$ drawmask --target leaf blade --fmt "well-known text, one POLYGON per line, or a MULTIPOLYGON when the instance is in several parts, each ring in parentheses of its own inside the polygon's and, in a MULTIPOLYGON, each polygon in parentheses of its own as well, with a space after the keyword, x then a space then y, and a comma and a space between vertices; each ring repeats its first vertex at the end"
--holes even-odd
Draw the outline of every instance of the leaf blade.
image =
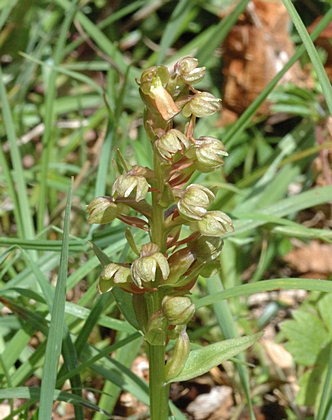
POLYGON ((205 373, 222 362, 234 356, 249 347, 263 335, 263 331, 253 335, 232 339, 225 340, 221 342, 215 343, 205 347, 199 348, 201 349, 191 351, 182 371, 179 375, 168 382, 169 383, 176 381, 183 381, 191 379, 201 375, 205 373))

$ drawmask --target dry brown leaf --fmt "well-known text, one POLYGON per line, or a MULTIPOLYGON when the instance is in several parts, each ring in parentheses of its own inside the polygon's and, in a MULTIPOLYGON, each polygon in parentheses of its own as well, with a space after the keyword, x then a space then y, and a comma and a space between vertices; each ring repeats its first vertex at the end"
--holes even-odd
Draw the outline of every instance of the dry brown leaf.
MULTIPOLYGON (((224 80, 223 93, 223 114, 221 124, 228 123, 227 118, 231 119, 231 112, 234 116, 234 119, 244 111, 288 61, 294 53, 294 46, 290 38, 289 31, 290 18, 286 9, 281 1, 252 0, 248 5, 246 10, 237 23, 230 31, 222 46, 224 68, 223 69, 224 80)), ((289 70, 279 83, 283 83, 291 81, 296 83, 303 78, 303 74, 298 63, 289 70)), ((259 113, 265 114, 269 112, 269 105, 266 101, 260 108, 259 113)))
POLYGON ((300 273, 316 273, 320 275, 329 276, 332 272, 332 245, 328 244, 320 243, 316 241, 311 241, 310 243, 301 247, 296 248, 287 254, 283 259, 288 263, 300 273))
POLYGON ((232 392, 232 388, 225 386, 216 386, 211 389, 210 393, 201 394, 193 401, 188 405, 186 411, 192 415, 197 420, 204 420, 210 418, 211 415, 218 412, 218 419, 221 420, 229 417, 228 409, 233 405, 232 392))

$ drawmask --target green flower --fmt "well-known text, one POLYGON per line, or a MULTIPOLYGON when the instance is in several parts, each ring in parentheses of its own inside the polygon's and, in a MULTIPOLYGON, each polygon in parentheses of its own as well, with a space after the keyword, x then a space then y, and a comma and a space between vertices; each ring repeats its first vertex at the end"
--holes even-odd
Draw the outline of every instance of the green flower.
POLYGON ((91 201, 87 207, 86 211, 88 214, 88 223, 93 224, 104 224, 111 223, 119 214, 127 211, 127 207, 123 204, 115 203, 111 197, 106 196, 98 197, 91 201))
POLYGON ((166 258, 163 254, 159 252, 159 248, 155 243, 150 242, 142 246, 140 253, 140 257, 134 261, 131 267, 131 275, 134 282, 139 288, 143 288, 143 283, 150 283, 155 281, 156 277, 157 268, 159 268, 163 279, 167 279, 170 271, 168 263, 166 258))
POLYGON ((215 170, 224 164, 223 158, 228 155, 222 142, 216 138, 210 137, 201 137, 195 141, 193 148, 195 152, 196 158, 195 166, 200 172, 205 173, 210 172, 215 170))
POLYGON ((178 250, 174 253, 168 258, 168 262, 170 269, 170 273, 166 281, 167 284, 174 284, 181 279, 185 275, 189 274, 188 270, 189 270, 194 263, 196 259, 194 255, 191 251, 186 248, 183 248, 178 250))
POLYGON ((200 220, 206 212, 208 207, 214 199, 215 195, 207 188, 201 185, 197 184, 190 184, 184 191, 173 189, 174 194, 180 196, 177 206, 180 214, 185 220, 191 221, 200 220))
POLYGON ((221 99, 215 97, 211 94, 207 92, 197 92, 190 100, 182 109, 182 113, 185 117, 189 117, 193 115, 199 118, 205 117, 213 114, 220 109, 220 103, 221 99))
POLYGON ((201 235, 189 242, 188 242, 187 246, 197 260, 206 263, 210 262, 214 260, 219 257, 223 245, 223 241, 219 237, 209 236, 205 236, 201 235))
POLYGON ((134 166, 129 172, 121 175, 116 179, 113 185, 112 190, 112 196, 128 197, 136 188, 135 201, 138 202, 146 198, 149 188, 147 178, 151 178, 155 175, 150 169, 139 166, 134 166))
POLYGON ((165 380, 169 381, 175 378, 180 374, 188 358, 190 351, 190 341, 184 325, 175 327, 179 333, 172 355, 169 357, 165 366, 165 380))
POLYGON ((177 62, 174 67, 175 74, 186 84, 191 85, 200 82, 204 77, 206 72, 205 67, 198 67, 198 59, 190 57, 185 57, 177 62))
POLYGON ((234 228, 232 222, 229 216, 224 213, 220 211, 210 211, 205 213, 201 220, 194 222, 190 222, 190 229, 193 231, 199 231, 203 236, 219 237, 223 236, 229 232, 233 232, 234 228))
POLYGON ((182 151, 188 149, 190 144, 189 141, 184 134, 180 131, 176 129, 171 129, 164 134, 158 139, 155 142, 155 146, 161 157, 166 161, 172 161, 173 157, 177 152, 182 151))
POLYGON ((98 289, 100 293, 105 293, 111 290, 114 286, 118 286, 127 290, 133 285, 131 278, 130 272, 130 268, 128 264, 121 264, 112 263, 105 265, 103 270, 99 278, 98 285, 98 289))
POLYGON ((170 325, 184 325, 188 323, 194 315, 195 311, 195 305, 191 301, 189 297, 181 296, 165 296, 162 303, 163 312, 167 319, 170 325))
POLYGON ((140 94, 144 102, 150 111, 155 114, 160 114, 165 121, 168 121, 180 112, 172 97, 166 88, 169 78, 169 72, 165 66, 154 66, 144 71, 139 82, 140 88, 140 94))

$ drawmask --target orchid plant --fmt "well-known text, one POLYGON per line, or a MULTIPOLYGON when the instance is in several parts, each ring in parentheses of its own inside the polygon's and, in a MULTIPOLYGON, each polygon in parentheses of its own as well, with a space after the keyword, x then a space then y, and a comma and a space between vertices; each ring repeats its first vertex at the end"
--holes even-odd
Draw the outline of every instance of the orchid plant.
POLYGON ((200 275, 207 278, 218 272, 224 234, 234 231, 232 221, 228 215, 219 210, 208 210, 215 197, 216 191, 199 184, 190 184, 190 179, 196 170, 204 174, 219 169, 223 164, 227 153, 221 140, 207 136, 195 138, 196 119, 211 115, 220 109, 221 100, 208 93, 197 90, 192 86, 204 79, 205 67, 198 67, 197 58, 185 57, 176 63, 172 75, 166 66, 153 66, 143 72, 138 83, 140 95, 145 106, 144 115, 144 126, 152 148, 153 161, 150 168, 138 165, 130 166, 119 153, 119 161, 114 165, 117 176, 110 195, 96 198, 87 206, 88 222, 94 224, 109 224, 116 218, 128 225, 145 231, 147 239, 143 245, 138 246, 130 229, 126 230, 126 239, 137 258, 129 263, 117 263, 104 258, 101 250, 93 243, 93 247, 103 266, 98 285, 100 293, 115 292, 117 301, 131 299, 131 305, 120 305, 124 317, 141 332, 147 342, 150 371, 150 419, 155 420, 173 418, 168 402, 169 384, 174 381, 189 379, 202 374, 251 345, 261 334, 222 341, 199 349, 192 350, 186 328, 195 311, 195 306, 190 297, 190 292, 200 275), (178 126, 176 117, 180 114, 188 120, 182 129, 178 126), (175 341, 171 355, 167 357, 166 347, 170 339, 175 341))

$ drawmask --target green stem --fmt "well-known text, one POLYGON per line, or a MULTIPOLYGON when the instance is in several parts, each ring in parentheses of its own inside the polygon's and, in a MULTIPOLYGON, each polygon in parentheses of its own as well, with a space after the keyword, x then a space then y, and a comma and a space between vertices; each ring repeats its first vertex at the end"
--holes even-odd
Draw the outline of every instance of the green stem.
MULTIPOLYGON (((166 344, 155 345, 148 343, 149 369, 150 378, 149 383, 150 407, 150 420, 168 420, 169 385, 165 385, 165 362, 166 344)), ((164 169, 156 155, 154 157, 154 169, 156 176, 157 186, 158 192, 152 192, 152 216, 150 222, 151 228, 150 232, 151 236, 151 241, 157 245, 162 253, 166 254, 166 242, 167 236, 165 231, 164 216, 164 208, 158 204, 159 193, 163 187, 164 179, 164 169)), ((161 304, 163 296, 161 292, 152 292, 148 301, 148 308, 149 316, 161 310, 161 304)), ((155 281, 159 283, 161 279, 160 275, 155 281)))
POLYGON ((166 238, 164 218, 164 209, 158 202, 158 198, 164 187, 164 183, 165 173, 163 166, 158 158, 155 152, 154 157, 154 171, 156 178, 156 186, 158 191, 152 193, 152 216, 150 222, 151 228, 150 232, 151 236, 151 241, 160 247, 160 253, 166 253, 166 238))
POLYGON ((167 420, 169 408, 168 404, 169 396, 169 386, 165 384, 165 372, 164 368, 165 362, 165 346, 161 345, 154 345, 148 344, 148 348, 150 371, 149 387, 150 403, 150 420, 167 420))

